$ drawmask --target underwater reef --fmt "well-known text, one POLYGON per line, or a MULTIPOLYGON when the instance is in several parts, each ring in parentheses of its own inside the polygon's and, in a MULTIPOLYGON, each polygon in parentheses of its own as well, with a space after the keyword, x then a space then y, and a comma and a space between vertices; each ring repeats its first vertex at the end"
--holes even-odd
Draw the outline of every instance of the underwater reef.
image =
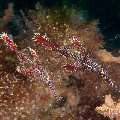
MULTIPOLYGON (((16 11, 16 4, 10 3, 4 8, 3 13, 0 18, 0 120, 120 120, 120 108, 119 104, 120 96, 120 56, 113 56, 113 52, 107 51, 105 44, 105 38, 99 27, 99 19, 89 20, 85 10, 81 10, 79 11, 73 7, 66 6, 58 8, 54 7, 50 3, 46 6, 45 2, 36 2, 34 9, 30 8, 22 9, 16 11)), ((56 6, 62 4, 60 1, 59 4, 53 2, 56 6)), ((68 3, 64 1, 66 5, 68 3)))

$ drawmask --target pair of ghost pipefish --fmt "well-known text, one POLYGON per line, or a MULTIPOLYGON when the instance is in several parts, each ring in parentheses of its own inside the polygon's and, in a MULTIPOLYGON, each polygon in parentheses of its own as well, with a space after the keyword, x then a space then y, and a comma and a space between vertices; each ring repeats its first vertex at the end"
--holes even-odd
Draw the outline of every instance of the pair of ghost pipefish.
POLYGON ((36 52, 36 51, 29 47, 28 48, 21 51, 20 52, 17 48, 17 46, 14 42, 7 34, 8 33, 2 33, 1 35, 0 33, 0 37, 6 45, 11 51, 15 52, 18 60, 20 64, 21 65, 17 67, 17 71, 29 77, 33 78, 33 77, 37 79, 40 79, 43 83, 48 85, 50 89, 51 93, 56 99, 57 101, 61 100, 62 97, 59 97, 56 92, 55 88, 55 84, 52 79, 51 81, 48 74, 48 73, 45 69, 41 64, 40 58, 39 57, 36 52), (31 53, 30 54, 26 52, 27 50, 31 53), (29 64, 29 68, 27 65, 25 64, 29 64), (31 54, 32 58, 29 57, 31 54))
MULTIPOLYGON (((66 57, 72 57, 75 62, 73 66, 72 65, 68 65, 68 67, 73 69, 78 70, 79 67, 83 67, 85 70, 90 71, 95 73, 104 79, 113 90, 115 90, 115 91, 120 93, 119 85, 118 87, 111 78, 111 77, 106 68, 102 64, 98 63, 96 59, 91 56, 93 55, 91 55, 89 50, 82 44, 79 41, 79 37, 75 36, 77 37, 72 37, 72 39, 73 43, 70 46, 68 45, 60 47, 55 43, 50 42, 46 36, 45 34, 45 36, 38 33, 35 33, 33 39, 36 43, 41 45, 51 50, 59 52, 60 54, 66 57), (79 48, 79 51, 77 52, 71 52, 71 50, 70 50, 72 47, 79 48)), ((67 68, 67 65, 66 66, 67 68)))

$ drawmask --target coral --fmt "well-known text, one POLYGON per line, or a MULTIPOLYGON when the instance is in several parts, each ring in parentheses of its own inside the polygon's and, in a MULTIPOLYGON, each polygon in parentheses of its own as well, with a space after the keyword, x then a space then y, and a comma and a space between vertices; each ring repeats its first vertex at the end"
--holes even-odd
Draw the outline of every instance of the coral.
POLYGON ((109 62, 107 63, 112 62, 119 63, 120 65, 120 57, 114 57, 111 53, 106 51, 107 50, 99 50, 97 53, 98 57, 104 62, 109 62))
POLYGON ((5 8, 4 15, 1 19, 0 17, 0 30, 2 33, 3 29, 4 31, 6 27, 8 23, 9 23, 13 20, 14 14, 14 12, 13 7, 14 7, 13 3, 9 3, 8 6, 8 8, 6 10, 5 8))
POLYGON ((111 118, 112 120, 117 119, 115 120, 120 120, 120 103, 118 99, 118 102, 114 102, 112 98, 111 99, 111 95, 106 95, 105 98, 105 102, 102 106, 96 107, 96 111, 99 112, 99 113, 105 115, 103 116, 107 116, 111 118))

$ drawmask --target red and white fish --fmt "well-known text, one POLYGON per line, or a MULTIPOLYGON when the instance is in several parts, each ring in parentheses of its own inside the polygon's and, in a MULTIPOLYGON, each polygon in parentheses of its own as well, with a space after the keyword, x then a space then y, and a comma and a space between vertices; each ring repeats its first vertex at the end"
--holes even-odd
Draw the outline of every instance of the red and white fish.
POLYGON ((54 49, 62 55, 66 57, 66 58, 71 57, 76 62, 73 65, 69 64, 63 66, 63 68, 67 69, 67 70, 69 69, 71 71, 76 70, 74 71, 79 70, 80 70, 81 67, 85 70, 89 71, 94 72, 99 76, 100 76, 107 82, 109 86, 113 88, 113 90, 115 90, 120 93, 120 89, 111 78, 111 77, 108 71, 101 63, 97 62, 98 61, 94 58, 93 57, 89 50, 80 42, 80 37, 74 36, 70 39, 68 40, 72 40, 72 44, 70 45, 60 47, 58 46, 59 45, 55 46, 51 43, 48 42, 45 37, 41 36, 38 32, 37 35, 34 36, 35 41, 36 41, 46 48, 46 46, 51 49, 54 50, 54 49), (77 48, 77 52, 73 52, 72 53, 71 48, 77 48))
POLYGON ((7 46, 11 51, 16 51, 17 50, 17 46, 14 42, 8 35, 7 33, 3 32, 4 33, 0 34, 0 37, 7 46))

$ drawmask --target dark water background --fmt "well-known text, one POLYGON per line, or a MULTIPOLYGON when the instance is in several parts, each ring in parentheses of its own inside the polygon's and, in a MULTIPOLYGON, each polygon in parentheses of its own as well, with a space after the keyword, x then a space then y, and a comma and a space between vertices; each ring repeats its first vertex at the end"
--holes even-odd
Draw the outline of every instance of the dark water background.
POLYGON ((119 52, 120 46, 120 0, 4 0, 0 0, 0 16, 2 16, 4 12, 5 7, 6 9, 9 2, 13 2, 15 7, 15 12, 17 13, 20 9, 24 9, 22 10, 26 11, 29 9, 34 9, 35 4, 39 1, 42 6, 50 8, 61 8, 61 9, 65 6, 67 6, 68 9, 72 7, 73 7, 79 11, 82 9, 87 11, 87 18, 88 20, 99 19, 99 27, 104 36, 104 39, 106 43, 105 47, 110 51, 115 52, 119 52))

